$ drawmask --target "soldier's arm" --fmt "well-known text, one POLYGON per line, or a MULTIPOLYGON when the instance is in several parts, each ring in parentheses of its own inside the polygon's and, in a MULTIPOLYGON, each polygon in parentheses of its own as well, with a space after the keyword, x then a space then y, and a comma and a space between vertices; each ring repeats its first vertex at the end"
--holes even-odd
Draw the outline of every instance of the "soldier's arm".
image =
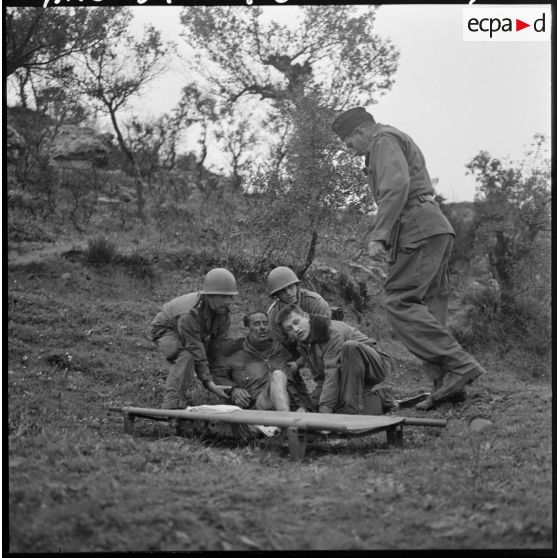
POLYGON ((226 354, 229 354, 234 348, 235 342, 230 335, 230 327, 231 321, 230 314, 227 313, 226 315, 217 317, 218 321, 212 334, 210 342, 207 348, 208 363, 210 371, 214 376, 225 364, 226 354))
POLYGON ((218 385, 225 386, 231 386, 231 387, 236 385, 232 378, 233 367, 231 357, 224 359, 220 367, 211 370, 211 374, 214 382, 218 385))
POLYGON ((388 242, 390 234, 406 203, 408 198, 410 182, 409 168, 404 154, 396 139, 384 136, 377 139, 374 150, 375 181, 376 181, 378 213, 370 239, 376 241, 388 242))
POLYGON ((178 320, 177 327, 178 333, 186 350, 190 352, 194 360, 196 373, 198 377, 205 387, 212 381, 205 347, 201 339, 201 334, 198 316, 195 312, 188 312, 180 316, 178 320))
POLYGON ((231 319, 228 313, 223 316, 215 319, 219 320, 215 327, 215 329, 212 334, 211 343, 211 349, 213 353, 221 355, 235 347, 236 341, 231 337, 230 332, 231 319))
POLYGON ((308 393, 306 384, 300 373, 299 366, 300 363, 292 360, 292 356, 286 348, 282 347, 279 357, 274 363, 274 367, 281 367, 287 377, 287 390, 291 408, 308 407, 307 403, 308 393))
POLYGON ((340 382, 339 373, 339 361, 342 345, 342 339, 333 332, 329 340, 328 340, 323 354, 324 370, 324 380, 319 400, 319 412, 332 413, 337 405, 339 397, 340 382))

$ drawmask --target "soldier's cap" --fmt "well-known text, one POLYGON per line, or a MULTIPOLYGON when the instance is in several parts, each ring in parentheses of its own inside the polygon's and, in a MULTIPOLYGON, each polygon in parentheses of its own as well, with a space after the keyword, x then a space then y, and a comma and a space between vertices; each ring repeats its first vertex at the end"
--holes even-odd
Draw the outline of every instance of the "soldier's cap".
POLYGON ((372 115, 366 111, 365 107, 355 107, 342 113, 336 117, 332 124, 332 129, 342 140, 352 133, 356 128, 365 122, 370 120, 375 121, 372 115))

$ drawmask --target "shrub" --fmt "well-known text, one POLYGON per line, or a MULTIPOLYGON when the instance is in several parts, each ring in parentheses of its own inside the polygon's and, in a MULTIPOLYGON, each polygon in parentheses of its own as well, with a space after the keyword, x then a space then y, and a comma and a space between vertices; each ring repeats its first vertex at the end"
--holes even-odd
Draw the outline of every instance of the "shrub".
POLYGON ((357 281, 347 274, 342 272, 339 277, 339 285, 341 294, 347 302, 352 302, 356 311, 359 312, 363 312, 367 305, 369 297, 366 283, 361 281, 357 281))
POLYGON ((113 242, 109 241, 104 237, 100 237, 88 240, 88 246, 84 253, 84 259, 85 263, 95 266, 110 266, 116 262, 118 257, 117 249, 113 242))
POLYGON ((519 352, 529 356, 529 368, 534 376, 540 375, 540 370, 549 368, 550 362, 550 353, 552 346, 552 335, 551 320, 548 313, 540 311, 537 301, 519 298, 512 298, 504 305, 499 291, 490 286, 464 297, 463 301, 469 308, 460 323, 452 327, 453 333, 458 342, 471 351, 486 349, 496 350, 501 357, 511 352, 515 353, 519 352))
POLYGON ((507 349, 506 344, 507 340, 503 330, 504 326, 501 313, 501 304, 498 291, 488 287, 469 294, 464 297, 462 302, 469 308, 458 324, 452 325, 452 331, 457 341, 469 350, 476 350, 491 345, 498 349, 500 354, 504 354, 507 349))

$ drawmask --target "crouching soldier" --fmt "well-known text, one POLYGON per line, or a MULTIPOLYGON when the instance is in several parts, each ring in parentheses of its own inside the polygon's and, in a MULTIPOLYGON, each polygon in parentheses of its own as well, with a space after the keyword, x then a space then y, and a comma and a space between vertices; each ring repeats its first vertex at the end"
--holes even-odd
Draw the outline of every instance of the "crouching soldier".
POLYGON ((278 315, 278 320, 286 334, 297 339, 297 349, 301 356, 299 366, 305 365, 309 368, 317 385, 312 395, 314 410, 324 413, 365 414, 365 398, 374 388, 383 399, 382 410, 390 407, 394 401, 389 389, 382 390, 374 387, 384 380, 392 367, 390 357, 378 349, 375 341, 348 324, 321 316, 309 314, 293 304, 283 308, 278 315))
POLYGON ((195 373, 206 389, 220 397, 228 397, 227 391, 213 382, 210 370, 218 368, 222 359, 221 353, 226 343, 233 343, 229 336, 230 320, 230 306, 233 296, 238 294, 235 279, 231 272, 223 268, 216 268, 211 270, 204 276, 202 291, 185 294, 165 303, 152 322, 151 333, 152 340, 170 364, 170 370, 166 379, 162 409, 184 408, 186 404, 184 395, 188 388, 195 373))
POLYGON ((241 349, 224 359, 222 367, 214 373, 213 378, 221 386, 231 386, 230 396, 232 403, 240 407, 260 410, 297 411, 305 411, 304 405, 307 392, 303 379, 299 376, 296 364, 290 354, 280 342, 271 338, 270 331, 270 324, 267 314, 261 311, 248 313, 244 318, 244 324, 248 329, 248 334, 241 349))

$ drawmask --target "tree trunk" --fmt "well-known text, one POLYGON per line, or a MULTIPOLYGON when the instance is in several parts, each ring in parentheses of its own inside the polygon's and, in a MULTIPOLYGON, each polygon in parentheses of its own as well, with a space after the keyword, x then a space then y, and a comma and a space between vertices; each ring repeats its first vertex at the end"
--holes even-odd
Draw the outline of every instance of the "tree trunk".
POLYGON ((304 276, 304 275, 313 262, 315 256, 316 248, 318 237, 317 231, 315 229, 312 233, 312 236, 308 252, 307 253, 306 260, 304 266, 300 269, 299 274, 301 280, 304 276))
POLYGON ((131 150, 128 147, 125 142, 117 122, 114 108, 111 105, 107 104, 112 123, 117 137, 118 142, 122 150, 132 165, 135 181, 137 201, 137 208, 138 216, 143 222, 145 219, 144 208, 145 204, 143 192, 144 192, 144 185, 139 166, 135 157, 131 150))

